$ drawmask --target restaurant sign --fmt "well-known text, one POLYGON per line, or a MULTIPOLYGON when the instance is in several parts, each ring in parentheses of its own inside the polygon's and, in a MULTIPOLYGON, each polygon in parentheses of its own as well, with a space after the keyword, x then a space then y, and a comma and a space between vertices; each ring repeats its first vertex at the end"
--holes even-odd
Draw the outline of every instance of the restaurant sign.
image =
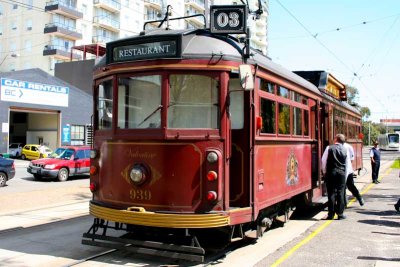
POLYGON ((107 50, 112 53, 112 57, 109 63, 113 63, 129 61, 142 60, 146 59, 169 58, 180 58, 180 42, 179 38, 164 40, 158 40, 155 38, 151 39, 139 40, 132 43, 121 42, 111 43, 107 50))

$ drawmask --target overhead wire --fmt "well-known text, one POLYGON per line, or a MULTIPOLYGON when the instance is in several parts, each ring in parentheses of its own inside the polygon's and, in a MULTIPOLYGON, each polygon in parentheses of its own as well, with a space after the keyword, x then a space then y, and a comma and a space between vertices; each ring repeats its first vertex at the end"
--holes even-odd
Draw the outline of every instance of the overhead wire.
MULTIPOLYGON (((361 79, 357 73, 351 69, 335 54, 316 37, 318 36, 313 35, 310 30, 306 27, 305 27, 303 23, 292 14, 279 0, 274 0, 294 19, 295 19, 298 24, 322 46, 344 66, 352 73, 352 75, 358 79, 365 89, 369 91, 372 96, 374 96, 374 100, 377 102, 388 112, 385 106, 381 101, 380 99, 376 97, 374 93, 369 89, 361 79)), ((400 16, 400 13, 399 15, 396 16, 400 16)))

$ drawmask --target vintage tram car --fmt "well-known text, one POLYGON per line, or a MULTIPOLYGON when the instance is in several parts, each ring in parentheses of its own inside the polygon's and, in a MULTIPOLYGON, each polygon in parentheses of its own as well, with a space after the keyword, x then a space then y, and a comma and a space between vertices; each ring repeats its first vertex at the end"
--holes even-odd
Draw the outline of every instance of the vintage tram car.
POLYGON ((105 56, 96 64, 94 72, 94 142, 91 157, 90 188, 94 195, 90 203, 90 214, 95 217, 93 225, 83 237, 84 244, 128 249, 132 251, 200 261, 204 259, 204 251, 198 239, 210 230, 219 229, 230 237, 242 236, 245 230, 254 229, 260 237, 264 227, 277 216, 287 214, 293 207, 326 201, 324 182, 320 169, 321 153, 337 133, 344 133, 355 148, 356 159, 353 163, 355 170, 361 168, 360 112, 345 102, 345 87, 330 74, 323 72, 301 72, 296 74, 281 67, 257 51, 252 50, 246 65, 250 72, 241 72, 245 48, 238 40, 226 35, 215 35, 206 30, 173 30, 157 29, 144 32, 137 36, 108 43, 105 56), (113 236, 109 232, 119 230, 130 234, 128 238, 113 236), (167 243, 159 239, 160 234, 172 238, 167 243), (189 243, 176 241, 179 234, 189 243), (254 87, 245 83, 254 81, 254 87))

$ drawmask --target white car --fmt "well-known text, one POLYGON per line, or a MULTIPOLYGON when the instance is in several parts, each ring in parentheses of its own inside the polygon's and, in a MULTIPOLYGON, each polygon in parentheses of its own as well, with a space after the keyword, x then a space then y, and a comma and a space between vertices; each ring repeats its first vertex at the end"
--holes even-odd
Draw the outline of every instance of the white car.
POLYGON ((21 156, 21 152, 23 147, 23 144, 21 143, 11 143, 9 146, 9 153, 10 157, 20 158, 19 157, 21 156))

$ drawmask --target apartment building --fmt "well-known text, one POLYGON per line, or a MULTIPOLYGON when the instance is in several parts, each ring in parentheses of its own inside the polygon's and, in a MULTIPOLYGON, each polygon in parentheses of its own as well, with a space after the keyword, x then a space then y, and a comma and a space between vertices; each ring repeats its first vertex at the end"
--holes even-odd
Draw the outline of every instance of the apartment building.
MULTIPOLYGON (((9 0, 0 2, 0 72, 4 72, 34 68, 39 68, 53 75, 55 63, 84 59, 82 51, 71 48, 78 46, 94 45, 103 46, 108 42, 117 39, 139 34, 143 29, 144 23, 164 18, 167 8, 171 18, 181 16, 193 16, 184 20, 172 20, 161 26, 173 29, 183 29, 202 28, 209 24, 209 7, 213 4, 242 4, 241 0, 102 0, 22 0, 16 1, 9 0)), ((262 4, 264 12, 256 21, 250 15, 248 24, 251 29, 251 46, 267 54, 267 28, 268 0, 263 0, 262 4)), ((255 0, 249 1, 250 10, 257 10, 259 1, 255 0)), ((145 28, 157 27, 159 23, 147 23, 145 28)))

